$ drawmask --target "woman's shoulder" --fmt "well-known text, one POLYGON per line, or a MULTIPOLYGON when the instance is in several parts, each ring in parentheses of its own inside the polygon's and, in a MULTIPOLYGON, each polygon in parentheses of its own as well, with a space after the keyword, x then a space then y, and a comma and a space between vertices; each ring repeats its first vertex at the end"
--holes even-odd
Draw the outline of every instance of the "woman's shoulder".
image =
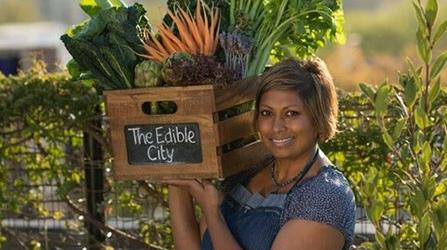
POLYGON ((289 193, 290 196, 295 197, 303 197, 303 195, 310 196, 316 196, 320 197, 331 196, 336 195, 337 198, 342 198, 344 197, 350 201, 354 198, 354 196, 349 183, 344 174, 333 166, 329 165, 327 166, 323 166, 316 175, 310 178, 295 186, 289 193))
POLYGON ((343 174, 333 166, 324 166, 317 175, 294 187, 288 195, 281 220, 282 226, 288 221, 292 219, 301 219, 313 221, 331 225, 340 230, 344 235, 348 243, 352 242, 355 220, 355 200, 354 195, 348 181, 343 174))

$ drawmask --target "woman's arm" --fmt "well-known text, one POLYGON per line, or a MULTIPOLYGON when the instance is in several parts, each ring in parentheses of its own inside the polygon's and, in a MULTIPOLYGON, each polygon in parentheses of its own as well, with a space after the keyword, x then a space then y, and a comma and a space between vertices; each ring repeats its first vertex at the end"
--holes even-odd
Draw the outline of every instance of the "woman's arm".
POLYGON ((242 249, 237 242, 229 229, 223 216, 220 211, 219 207, 206 210, 204 212, 205 219, 214 249, 218 250, 222 249, 223 250, 237 249, 238 250, 242 249))
POLYGON ((179 250, 186 249, 200 249, 200 236, 198 224, 195 217, 194 209, 193 205, 192 198, 188 191, 182 189, 173 185, 169 185, 169 202, 171 222, 171 226, 173 231, 173 235, 175 247, 179 250))
POLYGON ((280 230, 273 243, 272 250, 279 250, 283 249, 294 250, 341 250, 343 247, 345 239, 342 233, 334 227, 329 225, 317 222, 298 219, 293 219, 285 224, 280 230))
MULTIPOLYGON (((192 233, 186 232, 190 226, 180 225, 184 221, 191 225, 191 220, 195 220, 191 197, 198 203, 201 208, 214 249, 218 250, 221 249, 229 250, 234 249, 242 249, 238 244, 228 227, 225 220, 222 215, 220 210, 220 206, 222 198, 220 193, 210 182, 205 180, 201 182, 194 180, 170 180, 163 183, 170 184, 170 193, 173 186, 175 186, 175 192, 172 196, 172 200, 181 201, 171 205, 171 194, 169 195, 170 200, 172 227, 173 227, 175 244, 177 248, 186 239, 192 238, 192 233), (187 216, 185 209, 180 209, 186 205, 191 209, 187 216), (174 216, 172 209, 178 210, 174 216), (186 200, 190 203, 181 203, 186 200)), ((199 230, 195 222, 194 235, 199 235, 199 230)), ((200 236, 197 241, 200 247, 200 236)))

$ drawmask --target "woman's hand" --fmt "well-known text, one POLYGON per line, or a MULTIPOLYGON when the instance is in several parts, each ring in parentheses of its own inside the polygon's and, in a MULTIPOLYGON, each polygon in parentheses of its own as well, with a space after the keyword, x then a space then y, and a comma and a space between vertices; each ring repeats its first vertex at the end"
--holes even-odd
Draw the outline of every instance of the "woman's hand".
POLYGON ((192 180, 188 179, 179 179, 177 180, 168 180, 161 182, 166 184, 175 186, 189 192, 194 199, 202 209, 205 216, 210 215, 214 213, 219 212, 220 205, 222 201, 223 196, 221 192, 217 190, 211 182, 207 180, 200 180, 196 179, 192 180))
MULTIPOLYGON (((218 250, 223 249, 235 249, 239 250, 242 249, 237 242, 228 227, 225 220, 220 211, 220 205, 223 199, 222 193, 215 188, 209 180, 191 180, 182 179, 180 180, 169 180, 161 182, 169 185, 170 190, 174 191, 170 200, 170 203, 174 203, 174 197, 191 195, 201 208, 206 222, 206 226, 209 232, 213 245, 214 249, 218 250)), ((173 223, 174 237, 176 248, 186 242, 182 239, 188 239, 193 237, 185 237, 185 231, 191 231, 180 224, 184 215, 177 213, 173 216, 171 211, 171 218, 178 223, 173 223)), ((191 207, 191 199, 189 199, 190 203, 187 207, 191 207)), ((192 209, 189 214, 193 213, 192 209)))

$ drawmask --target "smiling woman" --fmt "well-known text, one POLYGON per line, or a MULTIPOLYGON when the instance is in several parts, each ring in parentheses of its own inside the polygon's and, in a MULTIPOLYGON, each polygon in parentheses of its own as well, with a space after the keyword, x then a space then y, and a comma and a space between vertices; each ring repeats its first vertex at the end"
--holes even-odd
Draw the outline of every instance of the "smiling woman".
POLYGON ((224 192, 223 196, 207 181, 172 180, 167 182, 170 186, 170 197, 171 217, 176 248, 227 249, 349 249, 353 239, 355 216, 355 203, 352 191, 345 177, 333 165, 319 148, 318 143, 330 139, 336 131, 337 109, 337 102, 334 84, 324 62, 318 58, 307 61, 286 60, 274 66, 261 77, 261 83, 256 98, 254 125, 265 147, 272 153, 267 159, 260 159, 260 163, 249 170, 228 178, 224 182, 224 192), (192 198, 199 204, 203 213, 200 228, 195 222, 192 198))

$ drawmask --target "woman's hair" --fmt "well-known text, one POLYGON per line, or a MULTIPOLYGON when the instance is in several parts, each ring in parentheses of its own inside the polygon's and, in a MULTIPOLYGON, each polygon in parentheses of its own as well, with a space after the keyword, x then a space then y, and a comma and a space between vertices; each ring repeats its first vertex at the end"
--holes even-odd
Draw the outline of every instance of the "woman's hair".
POLYGON ((312 117, 313 123, 317 130, 319 142, 323 142, 329 139, 335 134, 337 121, 338 105, 335 87, 331 76, 324 62, 319 57, 314 59, 299 61, 292 59, 285 60, 275 65, 263 74, 260 79, 260 84, 256 95, 255 104, 255 114, 253 124, 257 131, 257 122, 259 115, 259 103, 262 96, 270 90, 292 90, 296 91, 312 117))

